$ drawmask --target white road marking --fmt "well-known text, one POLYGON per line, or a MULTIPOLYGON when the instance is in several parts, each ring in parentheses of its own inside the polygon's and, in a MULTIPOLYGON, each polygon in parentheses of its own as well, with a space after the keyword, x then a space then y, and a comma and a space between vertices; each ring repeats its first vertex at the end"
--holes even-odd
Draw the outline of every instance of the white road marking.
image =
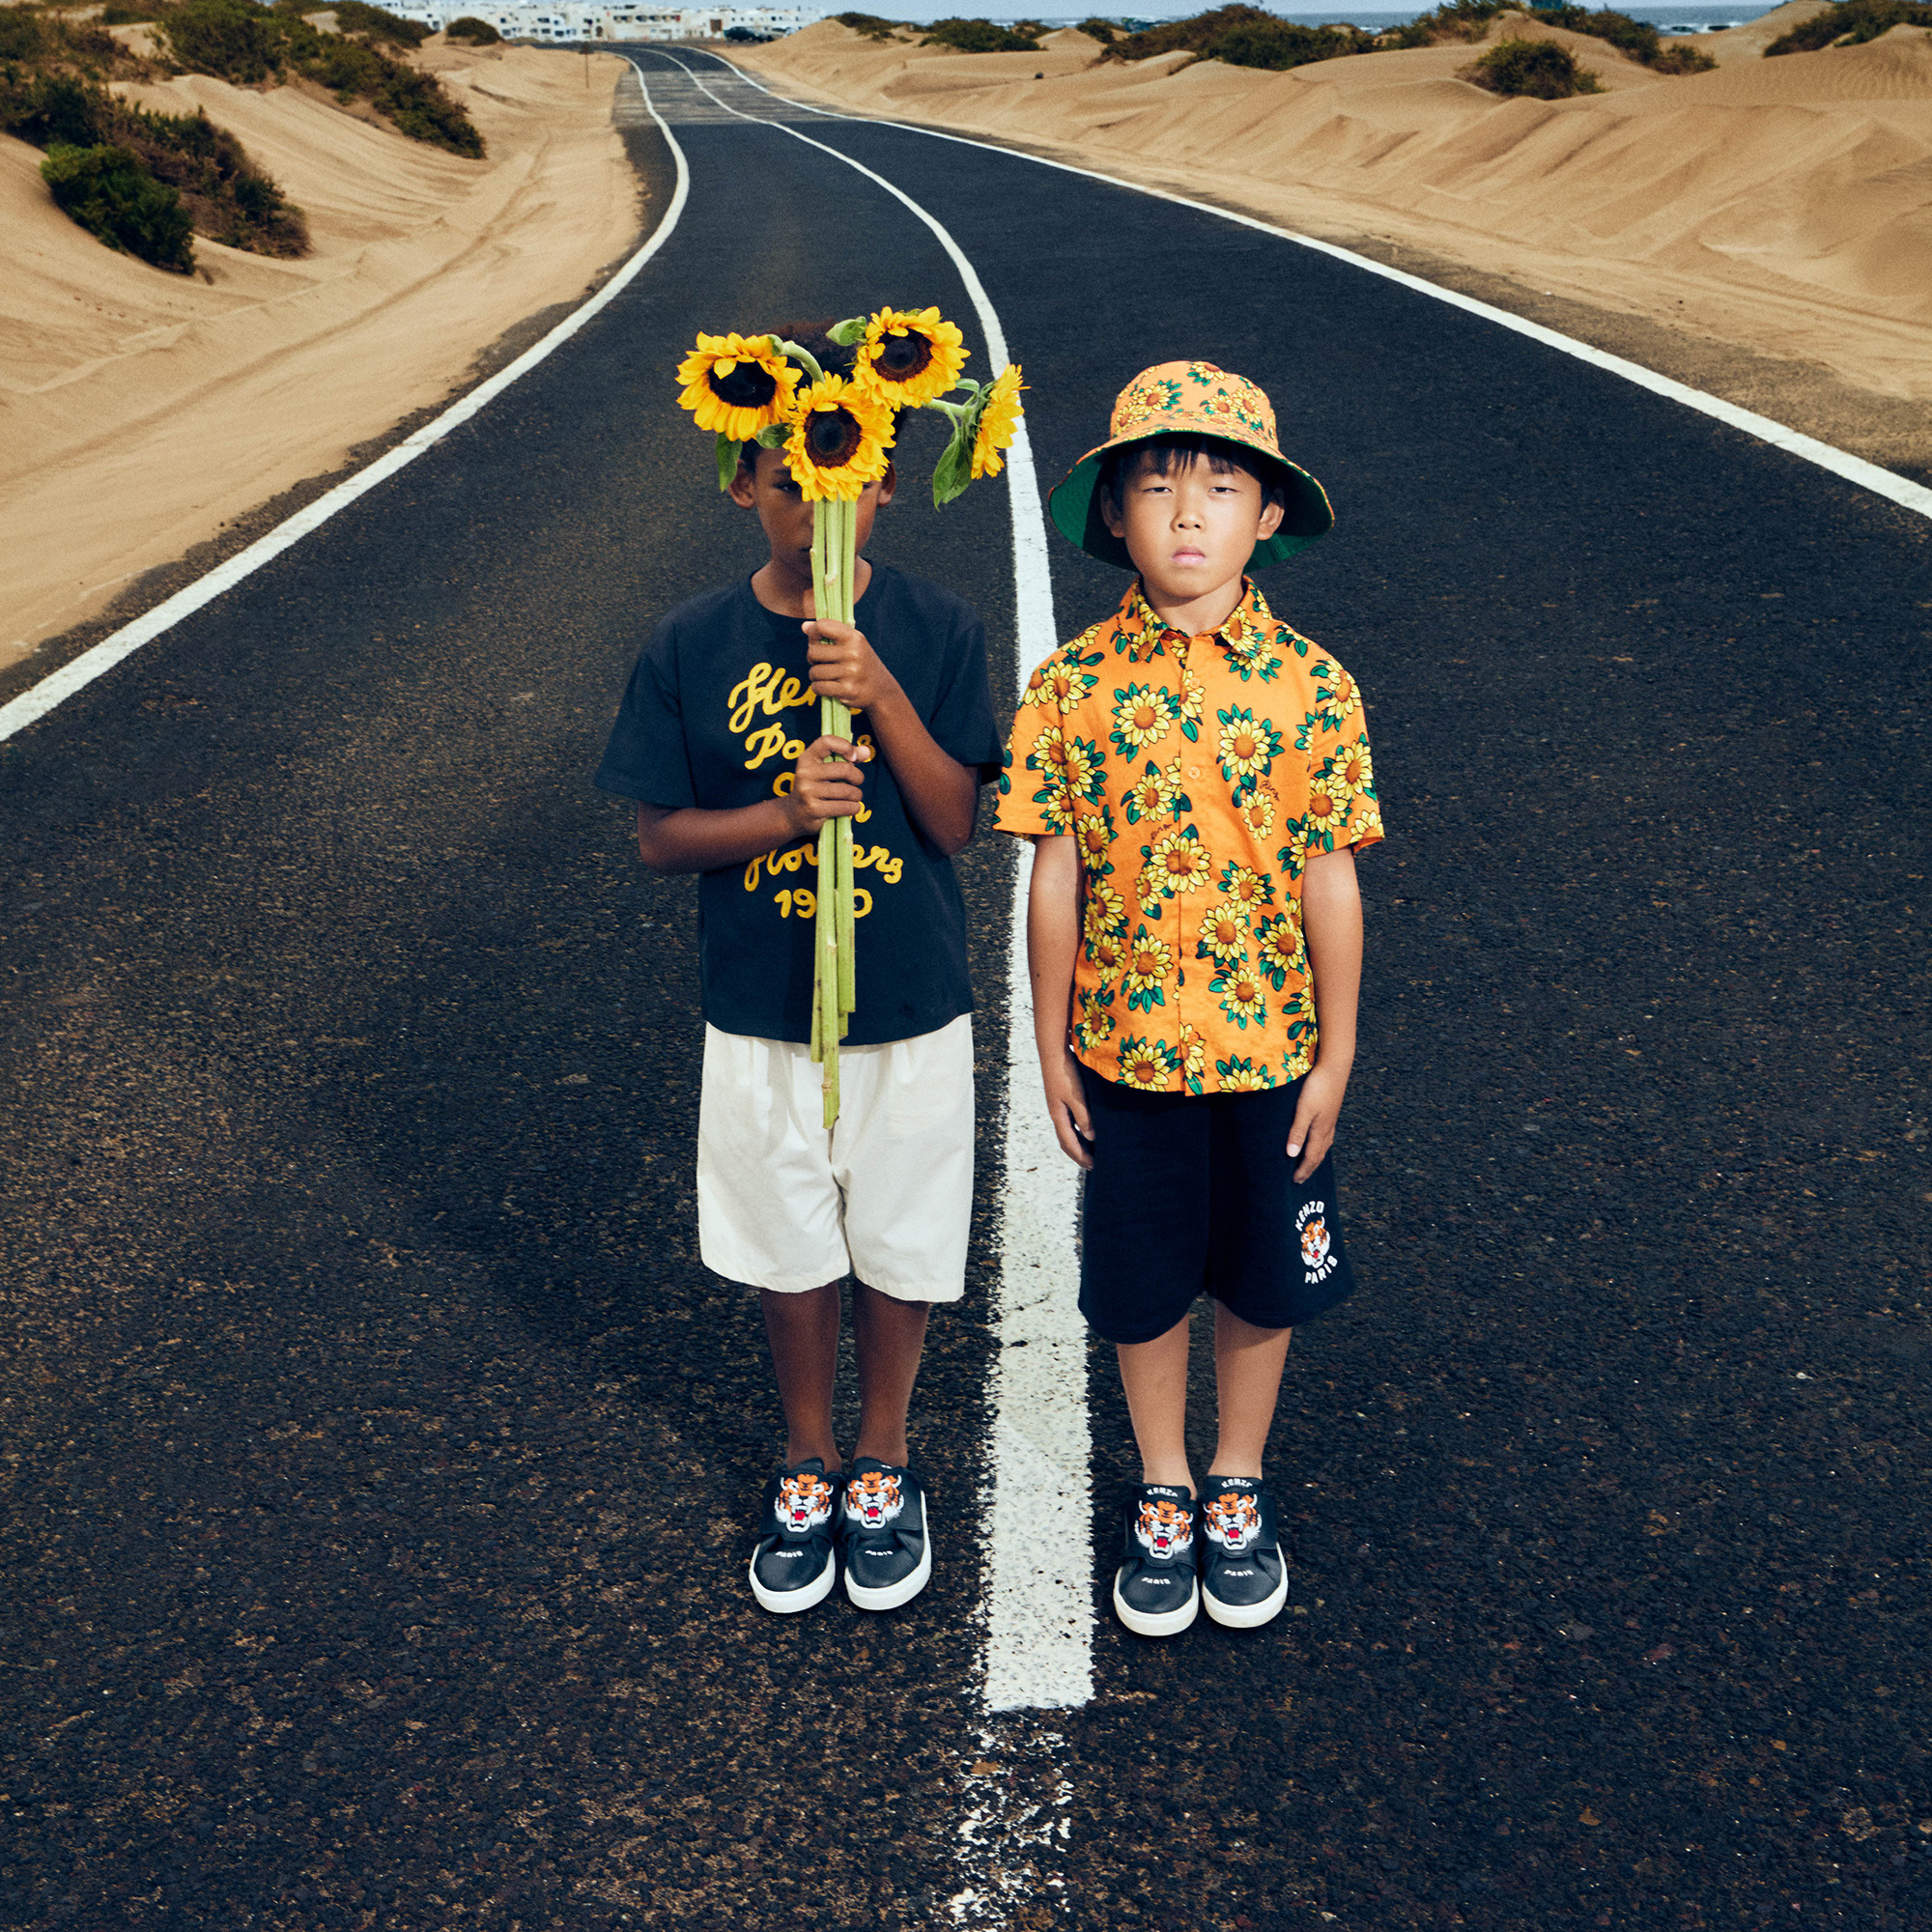
MULTIPOLYGON (((1026 846, 1016 874, 1009 965, 1007 1182, 1001 1208, 998 1352, 990 1378, 991 1472, 986 1560, 984 1699, 991 1712, 1080 1706, 1093 1696, 1091 1487, 1085 1325, 1077 1311, 1077 1171, 1059 1150, 1040 1102, 1025 947, 1026 898, 1032 853, 1026 846)), ((1008 455, 1020 686, 1057 645, 1043 511, 1024 422, 1008 455)), ((896 199, 927 227, 952 261, 974 306, 993 370, 1011 359, 1000 320, 970 260, 938 219, 888 179, 783 123, 743 113, 711 90, 697 71, 683 69, 717 105, 753 125, 773 128, 854 169, 896 199)))
POLYGON ((1536 323, 1330 243, 1219 206, 1006 146, 934 128, 834 112, 781 95, 733 67, 739 79, 787 105, 827 118, 866 126, 879 126, 998 154, 1193 210, 1328 256, 1524 336, 1716 419, 1918 514, 1932 518, 1932 490, 1782 424, 1536 323))
POLYGON ((675 231, 689 196, 689 170, 684 153, 644 91, 644 101, 673 155, 677 183, 669 205, 652 235, 608 283, 520 356, 400 443, 220 565, 81 654, 0 708, 0 742, 26 728, 136 651, 218 597, 445 439, 567 341, 627 287, 675 231))

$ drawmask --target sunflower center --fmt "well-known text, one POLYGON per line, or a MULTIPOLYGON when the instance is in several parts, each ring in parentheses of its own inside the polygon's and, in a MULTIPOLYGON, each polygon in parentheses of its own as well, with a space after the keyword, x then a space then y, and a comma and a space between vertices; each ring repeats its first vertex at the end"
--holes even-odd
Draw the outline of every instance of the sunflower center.
POLYGON ((760 363, 740 361, 728 373, 721 374, 718 365, 713 366, 707 379, 713 393, 732 407, 761 409, 769 405, 777 391, 778 382, 760 363))
POLYGON ((883 337, 874 359, 876 371, 890 381, 902 383, 916 378, 923 373, 933 361, 933 346, 923 333, 892 331, 883 337))
POLYGON ((1255 740, 1251 737, 1243 735, 1236 737, 1235 748, 1237 757, 1243 760, 1252 758, 1255 749, 1255 740))
POLYGON ((859 454, 863 440, 863 431, 858 419, 841 405, 812 412, 807 424, 805 440, 807 450, 815 465, 828 469, 842 468, 859 454))

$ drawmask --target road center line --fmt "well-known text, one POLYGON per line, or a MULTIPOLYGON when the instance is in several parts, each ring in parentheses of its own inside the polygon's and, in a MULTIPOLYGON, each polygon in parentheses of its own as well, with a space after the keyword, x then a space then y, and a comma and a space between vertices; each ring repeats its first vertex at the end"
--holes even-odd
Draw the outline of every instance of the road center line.
MULTIPOLYGON (((994 1327, 999 1346, 990 1379, 991 1441, 986 1556, 984 1700, 993 1712, 1080 1706, 1093 1696, 1091 1480, 1085 1326, 1077 1311, 1077 1172, 1060 1151, 1036 1094, 1037 1067, 1025 950, 1026 899, 1033 852, 1026 846, 1016 872, 1009 955, 1007 1180, 1001 1203, 999 1301, 994 1327)), ((1021 691, 1032 668, 1057 646, 1043 509, 1024 421, 1007 457, 1013 538, 1017 668, 1021 691)), ((889 180, 837 150, 779 122, 744 113, 715 93, 696 71, 666 53, 716 105, 738 119, 781 131, 854 169, 896 199, 928 228, 952 260, 973 303, 993 368, 1010 359, 1001 322, 971 261, 938 219, 889 180)))

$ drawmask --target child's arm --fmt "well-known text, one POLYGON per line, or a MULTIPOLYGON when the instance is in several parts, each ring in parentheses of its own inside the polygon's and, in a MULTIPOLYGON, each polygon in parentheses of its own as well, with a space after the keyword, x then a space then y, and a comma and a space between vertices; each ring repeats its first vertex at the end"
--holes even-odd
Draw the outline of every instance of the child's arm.
POLYGON ((1050 1118, 1062 1151, 1084 1169, 1094 1164, 1084 1143, 1094 1137, 1077 1064, 1067 1041, 1072 983, 1081 936, 1081 860, 1072 835, 1036 837, 1029 897, 1027 938, 1036 1037, 1050 1118))
POLYGON ((911 815, 927 837, 949 857, 962 849, 973 838, 980 783, 978 771, 953 758, 939 746, 896 681, 861 632, 849 625, 812 620, 806 623, 813 689, 820 696, 865 711, 873 739, 893 772, 911 815))
POLYGON ((1331 1147, 1355 1051, 1357 1012, 1363 949, 1362 914, 1352 847, 1344 847, 1309 858, 1303 882, 1303 926, 1313 986, 1319 1040, 1317 1060, 1304 1082, 1287 1146, 1288 1156, 1302 1155, 1293 1178, 1304 1180, 1316 1170, 1331 1147))
POLYGON ((637 814, 639 856, 647 866, 666 872, 699 872, 741 864, 756 856, 815 836, 826 819, 855 814, 863 804, 861 764, 871 756, 869 750, 831 736, 817 738, 799 757, 789 793, 737 809, 668 808, 639 803, 637 814))

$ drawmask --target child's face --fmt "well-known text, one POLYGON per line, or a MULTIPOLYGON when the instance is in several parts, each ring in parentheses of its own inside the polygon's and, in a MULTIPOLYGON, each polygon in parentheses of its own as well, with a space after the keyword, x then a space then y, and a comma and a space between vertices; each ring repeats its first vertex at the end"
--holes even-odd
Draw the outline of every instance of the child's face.
MULTIPOLYGON (((775 564, 810 583, 813 505, 804 497, 783 460, 782 450, 760 448, 752 449, 752 466, 741 465, 728 493, 741 507, 756 509, 775 564)), ((895 485, 895 473, 890 466, 880 482, 867 485, 856 507, 856 549, 863 554, 878 509, 891 500, 895 485)))
POLYGON ((1102 514, 1110 532, 1122 541, 1149 592, 1159 601, 1179 603, 1209 594, 1240 577, 1257 543, 1276 531, 1284 515, 1283 505, 1264 502, 1261 481, 1238 468, 1215 469, 1208 457, 1175 453, 1165 475, 1152 469, 1145 452, 1124 472, 1119 508, 1103 497, 1102 514))

